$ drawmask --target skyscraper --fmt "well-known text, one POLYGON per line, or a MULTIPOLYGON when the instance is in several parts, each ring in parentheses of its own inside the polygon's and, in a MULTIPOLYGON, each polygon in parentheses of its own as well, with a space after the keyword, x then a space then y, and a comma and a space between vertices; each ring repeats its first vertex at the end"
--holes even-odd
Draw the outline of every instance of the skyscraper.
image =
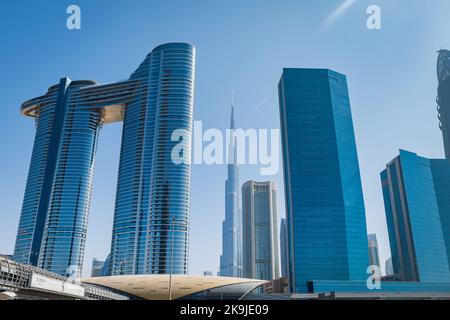
POLYGON ((288 245, 288 236, 287 223, 285 218, 281 218, 280 231, 280 243, 281 271, 281 275, 284 279, 288 277, 288 264, 289 266, 288 259, 289 254, 288 245))
POLYGON ((392 260, 391 256, 390 258, 388 258, 385 262, 385 275, 388 276, 394 275, 392 260))
POLYGON ((112 275, 110 273, 111 270, 110 265, 111 256, 109 253, 105 260, 101 271, 101 276, 108 276, 112 275))
POLYGON ((370 234, 369 233, 368 238, 368 239, 369 261, 370 265, 374 265, 379 267, 380 268, 381 268, 379 256, 379 252, 377 239, 376 234, 370 234))
POLYGON ((439 50, 437 65, 437 74, 439 83, 438 90, 438 95, 437 99, 438 107, 439 126, 442 132, 444 144, 445 154, 446 158, 450 160, 450 51, 446 50, 439 50))
POLYGON ((113 228, 111 251, 111 274, 163 274, 167 273, 186 274, 188 270, 189 225, 190 205, 191 153, 193 117, 195 50, 192 45, 181 43, 170 43, 159 46, 152 51, 131 76, 129 81, 142 83, 139 92, 125 110, 113 228), (181 128, 190 134, 183 138, 187 148, 185 156, 189 163, 176 164, 172 160, 172 151, 179 141, 172 141, 172 133, 181 128))
POLYGON ((430 162, 433 179, 435 195, 439 211, 440 219, 446 251, 449 268, 450 270, 450 159, 430 159, 430 162))
POLYGON ((307 291, 307 282, 311 280, 362 280, 367 278, 366 271, 368 265, 366 224, 365 213, 357 154, 346 77, 336 72, 325 69, 284 69, 279 85, 279 96, 284 175, 288 233, 289 257, 289 277, 291 290, 298 292, 307 291))
POLYGON ((80 276, 83 260, 98 134, 102 125, 113 122, 124 121, 111 257, 111 269, 112 273, 148 273, 169 272, 169 257, 173 255, 173 273, 183 273, 187 272, 189 202, 190 196, 190 164, 174 164, 171 160, 171 149, 179 141, 171 141, 171 132, 176 129, 183 129, 188 133, 185 142, 189 160, 192 128, 193 91, 195 51, 193 46, 181 43, 171 43, 160 46, 153 50, 128 80, 104 85, 88 80, 72 81, 68 78, 61 79, 59 84, 50 87, 45 95, 29 100, 22 105, 21 114, 35 118, 36 134, 16 242, 14 257, 19 262, 37 265, 50 271, 67 276, 80 276))
POLYGON ((220 276, 242 277, 242 218, 239 206, 239 191, 238 170, 236 148, 236 142, 232 132, 235 130, 234 106, 232 101, 231 110, 231 121, 230 125, 231 133, 230 145, 228 147, 228 162, 227 166, 228 172, 225 188, 225 219, 222 224, 222 253, 220 257, 220 276))
POLYGON ((106 261, 101 261, 94 258, 92 262, 91 273, 91 277, 98 277, 102 276, 102 272, 105 262, 106 261))
POLYGON ((392 259, 393 271, 401 279, 405 281, 438 282, 450 282, 450 274, 444 235, 441 222, 440 205, 448 214, 450 194, 450 164, 448 160, 431 160, 418 156, 414 153, 400 150, 400 155, 390 162, 380 174, 382 186, 392 259), (436 163, 438 165, 443 161, 447 162, 447 169, 443 171, 437 182, 445 180, 443 189, 436 192, 436 185, 433 177, 439 172, 433 170, 436 163), (442 199, 437 200, 437 193, 441 194, 442 199), (445 191, 446 196, 442 196, 445 191))
POLYGON ((26 101, 21 108, 21 114, 35 118, 36 132, 33 150, 18 229, 14 254, 14 259, 19 262, 34 265, 65 276, 80 276, 84 252, 93 173, 98 134, 102 124, 109 120, 104 116, 110 111, 95 102, 98 98, 93 96, 87 88, 97 87, 97 82, 85 80, 72 81, 68 78, 62 78, 59 83, 50 87, 45 95, 26 101))
POLYGON ((272 280, 279 277, 279 256, 278 233, 278 223, 276 201, 276 190, 274 182, 256 182, 251 180, 245 183, 242 187, 243 236, 243 277, 265 280, 272 280))

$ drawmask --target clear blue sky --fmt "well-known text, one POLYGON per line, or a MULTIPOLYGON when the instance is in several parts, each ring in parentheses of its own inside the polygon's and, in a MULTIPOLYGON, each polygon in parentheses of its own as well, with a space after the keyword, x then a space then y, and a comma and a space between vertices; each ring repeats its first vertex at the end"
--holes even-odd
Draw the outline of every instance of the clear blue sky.
MULTIPOLYGON (((350 94, 366 208, 368 231, 378 233, 382 261, 390 257, 379 178, 379 171, 403 148, 427 157, 443 157, 442 139, 438 126, 435 98, 437 83, 435 67, 436 51, 441 47, 450 49, 450 2, 446 0, 369 0, 358 0, 327 28, 323 28, 324 21, 345 0, 221 1, 202 0, 188 1, 57 0, 21 1, 2 1, 0 15, 0 77, 1 99, 0 136, 0 252, 10 254, 13 250, 35 131, 33 121, 19 115, 19 106, 23 101, 41 94, 61 77, 68 76, 74 79, 94 79, 100 82, 110 82, 127 78, 152 48, 162 43, 174 41, 190 42, 197 47, 195 119, 202 120, 204 127, 225 129, 229 122, 231 90, 235 92, 237 126, 244 128, 279 128, 277 85, 283 67, 308 67, 331 68, 348 76, 350 94), (370 32, 366 27, 366 8, 371 4, 380 5, 382 12, 382 30, 370 32), (66 30, 66 7, 70 4, 80 5, 82 12, 82 29, 77 31, 66 30), (262 100, 267 100, 255 113, 250 113, 262 100)), ((221 225, 224 215, 224 186, 226 174, 226 166, 193 166, 190 273, 199 274, 205 270, 218 271, 221 246, 221 225)), ((88 274, 93 256, 103 260, 109 251, 121 134, 121 124, 105 125, 100 137, 88 234, 84 273, 88 274)), ((263 180, 256 165, 241 167, 241 183, 249 179, 263 180)), ((284 199, 281 171, 272 179, 278 184, 278 204, 280 215, 284 215, 284 199)))

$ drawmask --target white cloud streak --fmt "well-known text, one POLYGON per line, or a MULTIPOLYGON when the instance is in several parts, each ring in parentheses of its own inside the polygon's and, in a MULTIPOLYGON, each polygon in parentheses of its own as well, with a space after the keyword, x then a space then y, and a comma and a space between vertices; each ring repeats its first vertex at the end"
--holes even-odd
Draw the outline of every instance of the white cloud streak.
POLYGON ((267 97, 263 99, 259 104, 255 106, 249 114, 248 116, 249 116, 253 115, 256 111, 266 103, 268 99, 268 97, 267 97))
POLYGON ((340 17, 346 13, 357 0, 346 0, 342 3, 328 16, 327 17, 322 24, 320 30, 319 28, 319 32, 323 32, 332 26, 340 17))

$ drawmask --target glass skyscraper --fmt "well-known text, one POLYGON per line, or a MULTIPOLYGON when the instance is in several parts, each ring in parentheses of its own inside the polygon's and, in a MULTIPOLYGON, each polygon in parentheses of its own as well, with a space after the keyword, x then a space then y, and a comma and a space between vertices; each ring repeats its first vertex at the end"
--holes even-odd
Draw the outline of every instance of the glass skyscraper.
POLYGON ((274 182, 256 182, 251 180, 245 183, 242 187, 243 238, 243 277, 265 280, 271 280, 279 278, 279 256, 278 233, 278 223, 276 201, 276 190, 274 182))
POLYGON ((230 127, 232 136, 228 148, 227 178, 225 186, 225 219, 222 224, 222 253, 220 257, 220 276, 238 277, 242 277, 242 218, 239 206, 239 185, 237 160, 236 143, 233 133, 235 129, 234 106, 232 101, 231 110, 231 122, 230 127))
POLYGON ((192 45, 181 43, 170 43, 155 48, 132 75, 129 81, 141 83, 140 89, 125 110, 113 229, 111 252, 111 274, 158 274, 171 273, 184 274, 188 273, 189 220, 190 208, 191 148, 192 140, 195 50, 192 45), (184 142, 187 147, 185 156, 189 163, 174 164, 171 159, 172 148, 180 141, 171 141, 171 134, 178 129, 183 129, 190 133, 184 142))
POLYGON ((391 256, 390 258, 388 258, 385 262, 385 274, 386 276, 390 276, 394 274, 392 260, 391 256))
POLYGON ((366 280, 368 263, 366 222, 359 168, 346 76, 327 69, 284 69, 279 85, 280 125, 282 138, 289 253, 289 279, 291 290, 297 292, 307 292, 307 282, 311 280, 366 280))
POLYGON ((97 260, 95 257, 92 262, 91 273, 91 277, 98 277, 102 276, 102 272, 105 262, 106 261, 97 260))
POLYGON ((280 249, 281 271, 281 277, 287 278, 288 276, 288 258, 289 254, 288 243, 288 236, 287 223, 285 218, 281 218, 280 231, 280 249))
POLYGON ((380 175, 381 179, 392 258, 393 270, 394 274, 404 281, 416 281, 433 283, 450 282, 450 274, 447 256, 445 233, 448 241, 448 222, 450 203, 450 162, 446 160, 430 160, 400 149, 400 155, 390 162, 380 175), (441 220, 444 222, 444 230, 441 220))
POLYGON ((450 51, 446 50, 439 50, 439 54, 437 64, 437 72, 439 84, 438 89, 438 98, 437 96, 438 109, 439 125, 442 132, 446 159, 450 159, 450 51))
POLYGON ((95 81, 72 81, 68 78, 62 78, 59 84, 50 87, 45 95, 35 98, 24 103, 21 109, 22 114, 35 118, 36 132, 32 156, 19 224, 14 255, 14 259, 19 262, 38 266, 53 272, 67 276, 80 276, 84 252, 93 173, 98 134, 101 126, 105 121, 105 108, 93 106, 93 97, 84 89, 97 86, 95 81))
POLYGON ((442 229, 446 251, 449 268, 450 270, 450 159, 431 159, 430 162, 436 198, 439 211, 442 229))
POLYGON ((369 234, 368 237, 368 245, 369 257, 369 261, 370 265, 374 265, 379 267, 380 268, 381 268, 379 254, 378 244, 376 234, 369 234))
POLYGON ((119 267, 126 273, 148 273, 169 272, 168 257, 173 255, 173 273, 183 273, 187 272, 189 203, 190 195, 190 164, 174 165, 169 151, 177 142, 171 141, 171 134, 174 129, 184 129, 188 132, 186 144, 190 159, 192 123, 194 69, 195 52, 193 46, 181 43, 172 43, 157 47, 145 60, 127 81, 101 85, 89 80, 72 81, 68 78, 61 79, 60 83, 50 87, 45 95, 29 100, 22 105, 22 114, 35 118, 36 134, 13 258, 20 262, 39 266, 50 271, 67 276, 80 276, 83 261, 98 135, 102 125, 112 122, 124 121, 111 260, 112 271, 118 273, 119 267))

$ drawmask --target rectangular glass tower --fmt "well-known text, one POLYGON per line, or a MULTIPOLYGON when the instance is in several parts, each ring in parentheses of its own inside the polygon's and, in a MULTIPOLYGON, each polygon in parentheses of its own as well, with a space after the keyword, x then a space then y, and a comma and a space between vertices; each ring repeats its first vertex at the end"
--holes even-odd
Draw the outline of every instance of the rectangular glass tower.
POLYGON ((370 265, 379 266, 377 267, 381 268, 378 245, 376 234, 369 234, 368 237, 368 241, 369 259, 370 265))
POLYGON ((287 223, 285 218, 281 218, 280 231, 280 249, 281 271, 281 277, 286 278, 288 277, 288 244, 287 227, 287 223))
POLYGON ((365 213, 355 139, 346 79, 344 75, 325 69, 284 69, 279 85, 279 99, 284 171, 289 253, 289 275, 291 291, 300 292, 307 292, 307 282, 311 280, 361 280, 367 278, 366 271, 368 266, 367 239, 365 213))
POLYGON ((251 180, 245 183, 242 187, 243 232, 243 277, 265 280, 272 280, 279 277, 279 253, 276 199, 276 191, 274 182, 256 182, 251 180))
POLYGON ((440 217, 443 234, 446 250, 449 267, 450 270, 450 159, 431 159, 430 161, 436 197, 437 202, 439 210, 440 217))
POLYGON ((393 270, 400 280, 406 281, 435 282, 450 282, 450 276, 444 232, 448 235, 448 231, 442 229, 440 209, 445 225, 448 226, 448 213, 450 194, 450 168, 448 160, 430 160, 408 151, 400 150, 400 155, 390 162, 380 175, 382 185, 392 258, 393 270))

